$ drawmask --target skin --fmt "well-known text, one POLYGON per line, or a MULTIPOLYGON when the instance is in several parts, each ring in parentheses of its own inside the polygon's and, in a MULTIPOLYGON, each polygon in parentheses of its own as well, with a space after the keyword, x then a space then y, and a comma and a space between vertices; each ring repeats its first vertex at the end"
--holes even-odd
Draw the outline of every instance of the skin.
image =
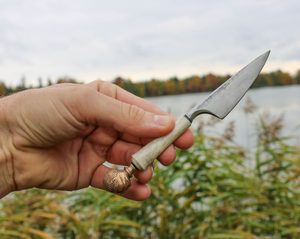
MULTIPOLYGON (((11 192, 34 187, 47 189, 74 190, 92 186, 103 190, 103 178, 108 169, 103 163, 106 161, 114 164, 129 165, 131 160, 131 155, 153 139, 165 135, 173 129, 175 122, 174 118, 147 101, 131 94, 112 84, 100 81, 96 81, 88 84, 61 84, 39 89, 28 90, 0 99, 0 198, 11 192)), ((134 200, 146 200, 151 194, 151 190, 147 184, 152 176, 152 166, 146 170, 137 172, 131 186, 122 196, 134 200)), ((175 159, 175 146, 185 150, 193 144, 193 138, 192 133, 188 130, 160 155, 159 160, 163 165, 170 165, 175 159)))

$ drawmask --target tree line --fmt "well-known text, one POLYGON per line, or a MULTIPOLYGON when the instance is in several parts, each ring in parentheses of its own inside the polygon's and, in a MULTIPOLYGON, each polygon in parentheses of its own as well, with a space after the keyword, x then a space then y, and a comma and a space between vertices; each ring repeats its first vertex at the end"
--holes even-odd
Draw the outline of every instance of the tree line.
MULTIPOLYGON (((202 76, 196 75, 180 79, 177 77, 172 77, 168 79, 153 79, 141 82, 133 82, 131 79, 119 77, 115 78, 112 82, 117 85, 130 92, 141 97, 150 97, 166 95, 172 95, 188 93, 205 92, 214 90, 225 81, 230 78, 230 75, 216 75, 210 73, 202 76)), ((300 70, 293 76, 289 73, 279 70, 273 72, 260 74, 254 83, 252 88, 271 86, 279 86, 296 84, 300 84, 300 70)), ((6 95, 29 88, 34 88, 31 86, 26 86, 26 82, 25 78, 22 78, 19 85, 15 87, 6 86, 5 83, 0 81, 0 95, 6 95)), ((80 83, 80 81, 70 77, 63 77, 58 79, 55 83, 80 83)), ((38 87, 44 87, 41 77, 38 80, 38 87)), ((51 80, 47 80, 46 86, 54 84, 51 80)))
MULTIPOLYGON (((140 82, 133 82, 132 80, 119 77, 114 80, 113 83, 119 86, 132 93, 141 97, 149 97, 167 95, 172 95, 188 93, 205 92, 211 91, 215 89, 223 83, 230 78, 230 75, 216 75, 212 73, 201 76, 196 75, 181 79, 174 77, 165 80, 153 79, 148 81, 140 82)), ((288 73, 279 70, 274 72, 260 74, 257 79, 252 86, 252 88, 264 87, 269 86, 280 86, 296 84, 300 84, 300 69, 294 77, 288 73)))

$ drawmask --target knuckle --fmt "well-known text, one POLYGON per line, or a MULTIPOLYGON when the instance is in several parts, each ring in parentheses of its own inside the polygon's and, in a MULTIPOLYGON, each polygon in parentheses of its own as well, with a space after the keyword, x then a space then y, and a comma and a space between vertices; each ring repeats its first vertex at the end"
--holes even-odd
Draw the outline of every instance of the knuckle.
POLYGON ((106 83, 105 82, 105 81, 98 79, 94 81, 93 82, 93 83, 101 85, 106 83))
POLYGON ((91 83, 94 84, 96 86, 97 90, 97 91, 101 93, 102 92, 104 87, 105 87, 106 83, 105 81, 101 80, 97 80, 91 83))
POLYGON ((71 91, 67 94, 64 92, 62 92, 63 94, 64 103, 67 108, 71 109, 71 112, 74 112, 78 110, 76 109, 82 109, 86 108, 86 104, 89 104, 89 102, 93 101, 97 94, 97 92, 92 88, 82 85, 77 85, 79 86, 74 86, 71 91))
POLYGON ((119 87, 117 85, 107 82, 102 82, 101 85, 100 89, 99 87, 99 92, 100 92, 106 95, 116 99, 118 96, 119 87))
POLYGON ((126 107, 122 107, 126 109, 123 112, 124 117, 129 118, 132 123, 138 123, 142 121, 143 121, 144 117, 146 112, 141 109, 138 107, 134 105, 122 104, 128 106, 126 107))

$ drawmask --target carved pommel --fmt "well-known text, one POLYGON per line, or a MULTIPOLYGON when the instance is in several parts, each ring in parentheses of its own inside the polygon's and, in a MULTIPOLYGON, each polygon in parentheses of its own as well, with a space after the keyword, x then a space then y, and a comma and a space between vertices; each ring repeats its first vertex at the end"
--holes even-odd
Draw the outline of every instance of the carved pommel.
POLYGON ((104 178, 104 185, 107 190, 114 193, 122 193, 126 191, 130 186, 131 185, 131 181, 130 179, 133 175, 135 173, 136 169, 133 165, 129 165, 131 166, 127 167, 123 170, 112 169, 107 172, 104 178))

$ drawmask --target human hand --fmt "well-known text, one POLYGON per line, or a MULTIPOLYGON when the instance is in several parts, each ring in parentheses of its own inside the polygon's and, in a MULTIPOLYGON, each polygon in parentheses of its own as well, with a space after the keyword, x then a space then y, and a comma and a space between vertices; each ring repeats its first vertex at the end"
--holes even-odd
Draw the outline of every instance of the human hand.
MULTIPOLYGON (((0 198, 11 191, 34 187, 50 189, 73 190, 91 186, 104 190, 103 179, 105 174, 109 169, 102 163, 106 161, 114 164, 130 165, 131 155, 152 139, 166 134, 174 128, 174 119, 147 101, 133 95, 112 84, 100 81, 96 81, 89 84, 82 85, 76 84, 60 84, 49 87, 25 91, 0 99, 0 170, 1 174, 0 185, 0 198)), ((149 197, 151 193, 150 189, 147 185, 152 176, 152 167, 144 171, 137 172, 131 186, 122 196, 135 200, 143 200, 149 197)), ((184 134, 175 141, 174 145, 183 149, 190 147, 194 141, 191 133, 188 129, 184 134)), ((159 156, 160 163, 168 166, 175 158, 175 149, 173 144, 159 156)))

